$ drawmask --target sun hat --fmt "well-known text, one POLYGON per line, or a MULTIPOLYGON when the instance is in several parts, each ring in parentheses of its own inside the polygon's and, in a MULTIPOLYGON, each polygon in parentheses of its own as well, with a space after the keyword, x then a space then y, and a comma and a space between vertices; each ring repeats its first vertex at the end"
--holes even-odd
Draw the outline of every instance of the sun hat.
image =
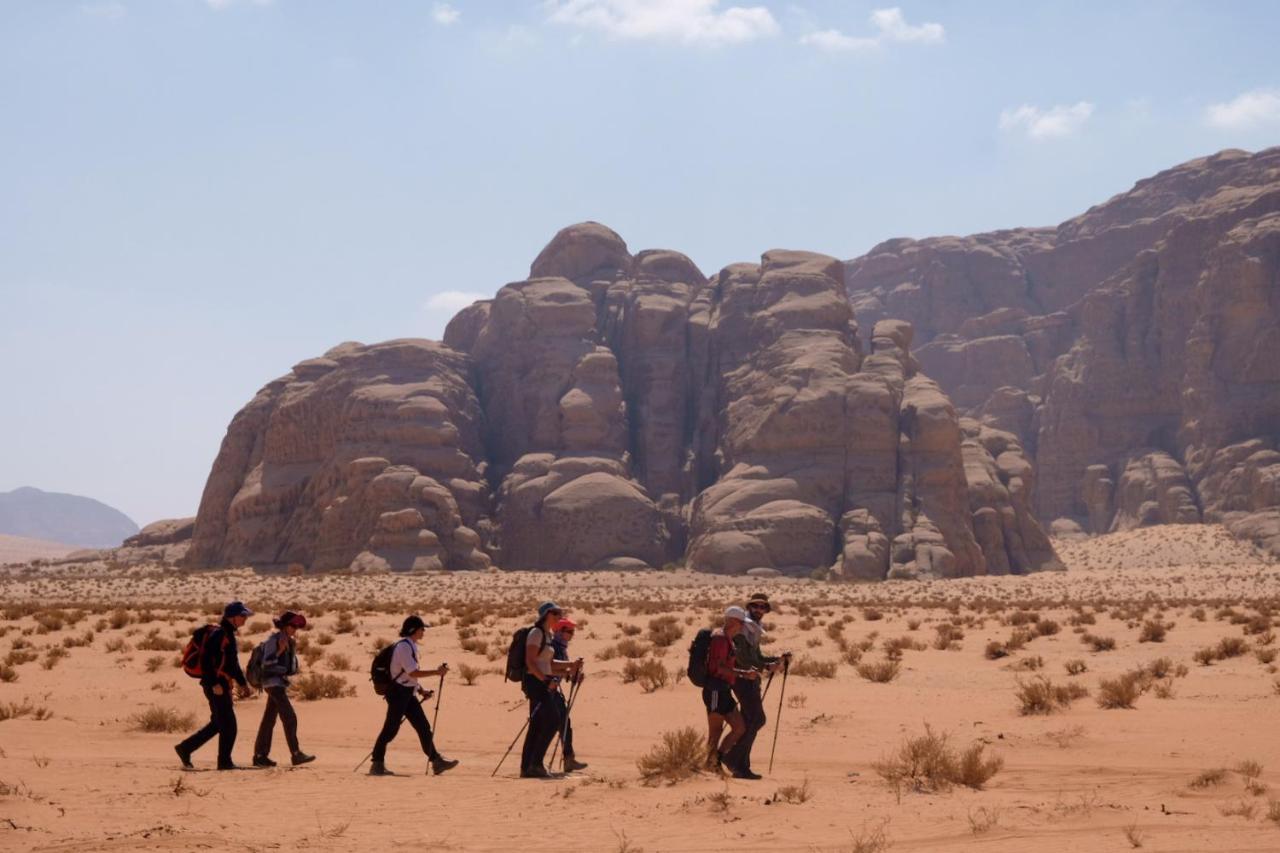
POLYGON ((290 610, 285 610, 280 616, 273 620, 274 626, 281 629, 291 626, 301 629, 307 628, 307 621, 304 615, 290 610))
POLYGON ((731 606, 725 610, 724 619, 736 619, 745 622, 749 619, 749 615, 742 607, 736 606, 731 606))
POLYGON ((553 601, 546 601, 539 606, 537 611, 539 621, 545 618, 549 612, 562 612, 562 608, 553 601))

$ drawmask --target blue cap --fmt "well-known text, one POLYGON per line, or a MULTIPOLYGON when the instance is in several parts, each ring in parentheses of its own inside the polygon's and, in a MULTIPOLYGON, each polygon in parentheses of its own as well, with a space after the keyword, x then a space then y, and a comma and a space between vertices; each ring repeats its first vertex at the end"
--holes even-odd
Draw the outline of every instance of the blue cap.
POLYGON ((224 618, 231 618, 239 616, 249 617, 253 615, 253 611, 248 608, 242 601, 234 601, 226 605, 223 614, 224 618))
POLYGON ((563 610, 554 601, 548 601, 541 604, 538 609, 538 614, 539 620, 544 619, 549 612, 554 611, 559 612, 563 610))

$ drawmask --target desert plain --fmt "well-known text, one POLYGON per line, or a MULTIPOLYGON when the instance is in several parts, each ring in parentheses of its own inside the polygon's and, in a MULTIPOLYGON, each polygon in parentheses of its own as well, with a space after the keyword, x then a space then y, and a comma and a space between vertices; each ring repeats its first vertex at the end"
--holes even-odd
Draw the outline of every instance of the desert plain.
MULTIPOLYGON (((1274 639, 1280 614, 1280 565, 1214 525, 1151 528, 1055 544, 1067 570, 1026 576, 861 584, 713 576, 688 573, 463 573, 271 576, 244 570, 204 572, 105 565, 12 565, 0 571, 0 849, 38 851, 307 849, 322 850, 793 851, 1249 851, 1280 850, 1280 692, 1274 639), (197 685, 174 664, 190 632, 230 599, 242 599, 257 611, 241 634, 242 656, 266 636, 269 613, 288 606, 308 613, 299 693, 301 745, 319 760, 301 768, 215 772, 212 743, 196 754, 194 772, 180 769, 171 746, 209 715, 197 685), (778 604, 766 621, 768 651, 791 649, 797 658, 785 685, 775 678, 765 703, 771 720, 757 742, 754 763, 765 779, 741 782, 704 772, 681 778, 679 754, 657 763, 665 773, 646 780, 638 763, 674 732, 706 727, 698 692, 683 676, 689 641, 724 608, 761 589, 778 604), (509 637, 547 597, 559 601, 581 625, 572 650, 586 659, 587 674, 573 713, 578 755, 589 769, 547 781, 517 779, 518 757, 490 776, 527 712, 518 688, 499 674, 509 637), (396 778, 372 778, 352 770, 371 747, 384 711, 368 682, 368 661, 410 611, 431 621, 422 652, 424 663, 451 662, 439 705, 438 744, 462 765, 444 777, 428 776, 415 739, 406 727, 387 754, 396 778), (948 766, 933 747, 974 758, 966 770, 948 766), (915 739, 917 765, 902 764, 902 747, 915 739), (767 770, 781 700, 773 772, 767 770)), ((236 760, 247 766, 264 700, 239 701, 236 760)), ((288 758, 278 729, 274 758, 288 758)))

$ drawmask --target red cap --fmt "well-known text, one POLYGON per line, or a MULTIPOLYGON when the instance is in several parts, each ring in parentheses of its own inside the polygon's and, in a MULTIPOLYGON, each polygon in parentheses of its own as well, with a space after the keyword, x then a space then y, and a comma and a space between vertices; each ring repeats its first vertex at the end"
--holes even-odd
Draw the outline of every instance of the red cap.
POLYGON ((557 624, 557 630, 575 630, 577 626, 575 622, 570 617, 562 617, 557 624))
POLYGON ((304 615, 290 611, 284 611, 274 622, 277 628, 283 628, 291 625, 301 630, 306 627, 307 621, 304 615))

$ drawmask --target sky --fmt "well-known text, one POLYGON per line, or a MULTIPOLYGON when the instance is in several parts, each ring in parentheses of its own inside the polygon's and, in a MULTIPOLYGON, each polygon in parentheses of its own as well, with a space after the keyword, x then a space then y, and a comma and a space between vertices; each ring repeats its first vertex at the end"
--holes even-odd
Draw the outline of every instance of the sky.
POLYGON ((1058 223, 1174 164, 1226 148, 1256 150, 1280 143, 1280 5, 1272 2, 856 2, 852 0, 113 0, 2 0, 0 21, 0 492, 24 485, 97 497, 143 523, 193 514, 228 422, 263 384, 342 341, 438 336, 455 310, 527 275, 529 263, 561 226, 592 218, 616 229, 633 249, 683 250, 707 273, 782 246, 855 258, 882 240, 1058 223))

